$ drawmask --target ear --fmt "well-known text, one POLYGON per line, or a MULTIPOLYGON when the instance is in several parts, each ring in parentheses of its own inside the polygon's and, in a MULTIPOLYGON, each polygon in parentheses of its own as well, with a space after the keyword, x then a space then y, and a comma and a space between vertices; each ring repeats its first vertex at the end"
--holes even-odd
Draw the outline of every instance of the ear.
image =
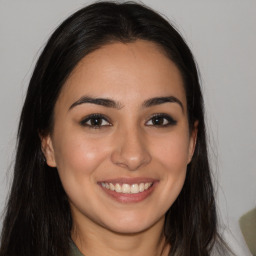
POLYGON ((56 167, 56 164, 54 150, 52 140, 50 135, 45 135, 47 136, 40 136, 41 140, 41 148, 46 160, 47 165, 51 167, 56 167))
POLYGON ((195 120, 193 128, 190 135, 189 150, 188 159, 188 163, 186 164, 189 164, 191 162, 195 149, 197 141, 198 126, 199 122, 195 120))

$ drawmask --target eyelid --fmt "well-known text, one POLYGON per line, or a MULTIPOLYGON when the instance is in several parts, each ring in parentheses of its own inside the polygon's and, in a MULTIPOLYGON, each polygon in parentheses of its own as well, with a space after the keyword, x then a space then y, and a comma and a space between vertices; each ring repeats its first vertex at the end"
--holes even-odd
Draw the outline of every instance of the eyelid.
POLYGON ((172 126, 177 124, 177 122, 171 115, 164 113, 155 113, 157 114, 153 114, 148 120, 145 124, 148 126, 158 127, 160 128, 165 127, 172 126), (162 118, 167 120, 169 122, 166 124, 159 125, 153 124, 148 125, 147 123, 150 121, 152 122, 152 119, 155 118, 162 118))
POLYGON ((108 126, 112 126, 111 120, 107 117, 104 115, 100 113, 92 113, 94 114, 90 114, 83 118, 80 122, 81 125, 84 126, 91 128, 95 128, 94 129, 105 127, 108 126), (106 125, 93 125, 85 124, 89 121, 93 119, 101 119, 109 123, 106 125))

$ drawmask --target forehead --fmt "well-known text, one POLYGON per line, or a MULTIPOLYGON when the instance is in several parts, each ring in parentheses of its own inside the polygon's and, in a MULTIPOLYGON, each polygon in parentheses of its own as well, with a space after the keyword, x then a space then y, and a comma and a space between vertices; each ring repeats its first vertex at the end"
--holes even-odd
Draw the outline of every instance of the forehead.
POLYGON ((186 100, 182 78, 180 72, 174 63, 169 59, 161 48, 155 44, 151 42, 140 40, 134 42, 125 44, 120 42, 112 43, 104 46, 85 56, 77 65, 64 85, 58 100, 67 104, 71 104, 80 97, 84 95, 99 97, 113 98, 121 102, 132 102, 135 104, 148 98, 171 95, 179 98, 186 107, 186 100))

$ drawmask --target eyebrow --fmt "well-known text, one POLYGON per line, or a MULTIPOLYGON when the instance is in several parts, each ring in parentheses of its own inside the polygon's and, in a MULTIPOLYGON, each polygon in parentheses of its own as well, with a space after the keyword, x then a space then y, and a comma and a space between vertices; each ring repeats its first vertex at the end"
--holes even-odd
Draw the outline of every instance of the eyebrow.
POLYGON ((121 109, 123 107, 122 104, 113 100, 105 98, 95 98, 87 96, 83 96, 78 100, 73 103, 70 107, 69 110, 75 107, 76 106, 87 103, 92 104, 94 104, 110 108, 121 109))
POLYGON ((168 96, 170 97, 157 97, 149 99, 143 102, 143 106, 145 107, 149 107, 162 104, 167 103, 177 103, 182 109, 182 111, 184 111, 184 107, 181 101, 177 98, 173 96, 168 96))
MULTIPOLYGON (((89 103, 90 104, 94 104, 102 106, 109 108, 121 109, 123 106, 120 102, 116 101, 106 98, 96 98, 88 96, 83 96, 72 104, 69 109, 70 110, 76 106, 83 104, 89 103)), ((144 101, 142 105, 144 107, 150 107, 163 104, 166 103, 177 103, 182 109, 182 111, 184 111, 184 107, 181 101, 177 98, 173 96, 170 96, 166 97, 155 97, 144 101)))

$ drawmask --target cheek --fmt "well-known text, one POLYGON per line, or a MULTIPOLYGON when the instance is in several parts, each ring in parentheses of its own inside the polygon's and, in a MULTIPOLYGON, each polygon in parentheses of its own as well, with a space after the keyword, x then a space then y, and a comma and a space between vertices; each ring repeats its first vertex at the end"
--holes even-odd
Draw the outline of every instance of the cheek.
POLYGON ((76 180, 76 183, 84 183, 90 180, 84 179, 81 177, 86 177, 93 180, 93 175, 95 170, 103 163, 107 155, 106 147, 98 145, 94 140, 87 138, 83 136, 70 136, 71 132, 68 136, 62 136, 62 139, 59 139, 59 144, 55 146, 55 155, 58 171, 61 179, 65 184, 65 180, 76 180))
POLYGON ((189 156, 189 141, 188 136, 184 135, 184 133, 180 134, 181 133, 176 133, 164 138, 160 141, 158 143, 154 143, 154 153, 155 157, 165 168, 171 170, 169 171, 175 172, 181 170, 181 172, 184 168, 186 168, 189 156))
POLYGON ((164 209, 166 212, 174 202, 178 196, 183 187, 186 175, 188 158, 189 140, 185 133, 176 133, 169 136, 155 144, 154 151, 155 158, 157 161, 159 167, 162 171, 162 181, 161 192, 164 197, 159 197, 159 205, 165 205, 164 209))

